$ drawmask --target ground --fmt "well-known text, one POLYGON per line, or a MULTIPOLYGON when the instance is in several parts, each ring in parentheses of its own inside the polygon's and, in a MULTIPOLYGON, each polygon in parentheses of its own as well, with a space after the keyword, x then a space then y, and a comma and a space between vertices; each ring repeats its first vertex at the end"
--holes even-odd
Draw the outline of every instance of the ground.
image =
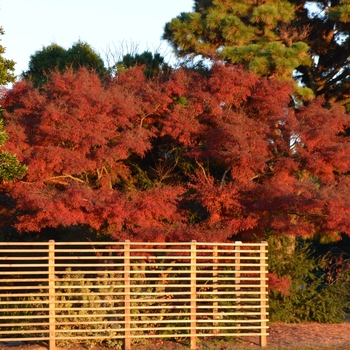
MULTIPOLYGON (((350 319, 346 322, 339 324, 321 324, 317 323, 297 324, 271 323, 270 326, 268 340, 268 349, 320 349, 324 348, 328 350, 339 349, 350 350, 350 319)), ((245 337, 241 339, 228 341, 220 339, 215 340, 211 339, 203 340, 198 344, 198 350, 220 350, 243 349, 253 350, 259 348, 259 337, 245 337)), ((182 344, 168 341, 155 340, 152 344, 147 345, 137 345, 133 346, 133 350, 189 350, 188 342, 182 344)), ((0 350, 47 350, 46 344, 23 344, 19 343, 7 344, 1 343, 0 337, 0 350)), ((76 345, 69 348, 59 348, 59 350, 86 350, 81 346, 76 345)), ((112 350, 105 347, 96 347, 92 350, 112 350)))

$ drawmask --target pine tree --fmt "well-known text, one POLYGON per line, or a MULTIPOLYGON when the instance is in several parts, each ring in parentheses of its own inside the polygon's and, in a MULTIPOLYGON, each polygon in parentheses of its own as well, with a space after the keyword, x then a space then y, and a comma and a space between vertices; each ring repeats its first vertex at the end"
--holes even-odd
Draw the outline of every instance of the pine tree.
POLYGON ((279 0, 195 0, 192 13, 183 13, 166 24, 163 36, 173 47, 175 51, 180 57, 194 55, 222 59, 235 64, 242 64, 248 69, 262 76, 276 76, 283 79, 294 79, 300 83, 298 93, 305 99, 323 94, 328 102, 338 101, 345 105, 350 102, 350 63, 349 59, 350 49, 350 15, 349 2, 337 0, 332 2, 297 0, 293 1, 279 0))
MULTIPOLYGON (((5 85, 9 83, 14 82, 15 80, 14 70, 15 62, 12 60, 7 59, 2 56, 5 52, 5 48, 1 45, 0 46, 0 85, 5 85)), ((4 31, 2 27, 0 27, 0 35, 4 35, 4 31)))
POLYGON ((145 51, 139 55, 138 53, 132 54, 129 53, 123 56, 122 59, 115 64, 114 67, 117 71, 125 71, 133 67, 138 66, 143 66, 145 76, 149 78, 153 77, 155 75, 163 74, 169 71, 170 67, 165 61, 163 56, 159 53, 153 53, 149 51, 145 51))

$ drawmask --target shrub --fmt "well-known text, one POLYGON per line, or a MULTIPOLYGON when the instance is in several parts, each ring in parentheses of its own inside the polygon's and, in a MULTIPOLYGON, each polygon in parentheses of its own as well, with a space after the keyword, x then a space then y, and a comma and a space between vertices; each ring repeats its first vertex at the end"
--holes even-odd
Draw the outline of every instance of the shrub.
POLYGON ((311 244, 303 240, 296 240, 286 237, 279 238, 273 237, 269 237, 269 270, 273 277, 269 287, 269 293, 270 321, 278 321, 290 323, 307 322, 338 323, 344 321, 346 308, 350 306, 350 270, 342 270, 335 278, 329 279, 329 254, 318 257, 314 255, 315 251, 311 248, 311 244))
MULTIPOLYGON (((57 346, 63 346, 75 343, 81 343, 82 340, 74 337, 85 337, 84 342, 87 346, 92 347, 97 344, 108 343, 105 345, 112 346, 116 349, 121 349, 123 344, 122 339, 112 339, 117 333, 117 328, 121 328, 121 325, 116 328, 116 323, 105 323, 115 318, 114 310, 102 311, 98 308, 112 308, 118 301, 118 296, 111 296, 113 292, 121 291, 116 280, 112 283, 104 279, 93 281, 85 278, 84 274, 80 273, 72 273, 68 268, 65 274, 56 283, 56 302, 56 308, 59 309, 56 313, 57 346), (60 337, 72 337, 71 339, 60 339, 60 337), (94 291, 104 293, 103 295, 93 293, 94 291), (107 316, 100 316, 103 312, 107 316), (93 336, 101 338, 88 338, 93 336), (97 331, 102 328, 102 331, 97 331)), ((109 278, 113 280, 114 276, 110 274, 105 274, 103 278, 109 278)))

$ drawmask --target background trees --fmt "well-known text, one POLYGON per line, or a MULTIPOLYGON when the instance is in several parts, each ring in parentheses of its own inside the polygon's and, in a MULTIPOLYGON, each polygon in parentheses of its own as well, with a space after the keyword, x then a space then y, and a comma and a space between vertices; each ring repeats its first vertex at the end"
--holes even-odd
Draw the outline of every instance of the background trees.
POLYGON ((36 51, 30 58, 28 71, 23 72, 23 77, 28 80, 32 81, 36 87, 39 87, 48 81, 49 72, 56 70, 62 72, 68 69, 78 70, 82 67, 96 71, 101 78, 105 77, 107 74, 107 70, 102 59, 99 54, 94 51, 88 43, 77 41, 70 49, 65 49, 55 43, 43 48, 39 51, 36 51))
POLYGON ((264 1, 258 2, 246 1, 195 0, 194 9, 192 13, 183 13, 166 24, 163 37, 172 45, 175 51, 180 56, 191 55, 199 55, 212 58, 217 57, 235 64, 242 64, 248 69, 262 76, 277 76, 283 79, 294 79, 301 83, 304 89, 298 87, 298 93, 304 98, 309 98, 311 93, 315 96, 324 95, 327 101, 337 101, 344 105, 350 102, 349 87, 349 10, 346 2, 336 1, 331 3, 319 1, 264 1))
POLYGON ((159 53, 153 53, 149 51, 145 51, 141 54, 135 53, 133 54, 129 53, 123 56, 122 59, 115 64, 114 67, 117 71, 124 71, 138 65, 144 65, 144 72, 147 77, 151 77, 155 75, 164 74, 171 68, 165 61, 164 57, 159 53))
MULTIPOLYGON (((10 60, 3 57, 4 52, 5 54, 5 49, 1 44, 0 46, 0 85, 5 85, 7 84, 15 81, 14 69, 15 63, 13 60, 10 60)), ((0 35, 4 35, 4 31, 2 27, 0 27, 0 35)))

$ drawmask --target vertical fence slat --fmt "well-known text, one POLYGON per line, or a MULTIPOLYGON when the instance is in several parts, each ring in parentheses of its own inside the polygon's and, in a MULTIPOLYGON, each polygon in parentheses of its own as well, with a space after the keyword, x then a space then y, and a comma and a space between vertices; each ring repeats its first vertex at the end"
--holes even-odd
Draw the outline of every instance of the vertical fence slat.
POLYGON ((125 314, 124 318, 125 324, 125 350, 131 350, 131 330, 130 332, 131 324, 131 318, 130 314, 131 314, 130 291, 130 241, 126 240, 124 246, 124 301, 125 311, 124 309, 125 314))
POLYGON ((260 285, 261 310, 261 327, 260 346, 262 347, 266 347, 267 345, 267 332, 266 328, 267 324, 267 307, 265 299, 266 297, 267 284, 266 280, 267 272, 267 267, 265 266, 266 262, 266 252, 267 242, 260 242, 262 243, 260 249, 260 276, 261 280, 260 285))
POLYGON ((55 243, 54 239, 49 241, 48 260, 48 273, 49 295, 49 350, 55 350, 55 336, 56 338, 55 331, 55 243))
POLYGON ((191 321, 190 342, 191 350, 195 350, 196 348, 196 333, 197 335, 196 328, 196 303, 197 294, 196 291, 196 280, 197 276, 196 269, 197 271, 196 260, 196 254, 197 256, 196 248, 196 244, 197 242, 193 240, 191 244, 191 256, 190 263, 191 267, 190 268, 191 274, 190 272, 191 279, 190 283, 191 283, 190 293, 191 297, 191 303, 190 301, 191 306, 190 311, 191 309, 191 321))
MULTIPOLYGON (((213 249, 213 296, 214 300, 217 296, 218 289, 217 284, 218 286, 218 271, 217 273, 218 268, 217 263, 218 265, 218 258, 217 260, 218 254, 218 246, 214 246, 213 249)), ((218 312, 218 303, 219 302, 215 301, 213 303, 213 320, 218 320, 219 317, 218 312)), ((214 321, 212 326, 217 327, 218 326, 218 322, 214 321)), ((219 333, 220 330, 218 328, 214 330, 214 333, 219 333)))
MULTIPOLYGON (((241 266, 240 268, 241 262, 241 248, 242 242, 240 241, 236 241, 235 244, 234 249, 235 247, 235 274, 236 280, 235 285, 236 283, 235 291, 235 295, 238 300, 237 303, 238 307, 240 305, 240 301, 239 300, 241 296, 240 292, 241 287, 239 286, 241 282, 240 280, 241 272, 241 266)), ((238 323, 237 326, 238 327, 242 326, 238 323)), ((239 308, 237 308, 237 311, 239 311, 239 308)))

